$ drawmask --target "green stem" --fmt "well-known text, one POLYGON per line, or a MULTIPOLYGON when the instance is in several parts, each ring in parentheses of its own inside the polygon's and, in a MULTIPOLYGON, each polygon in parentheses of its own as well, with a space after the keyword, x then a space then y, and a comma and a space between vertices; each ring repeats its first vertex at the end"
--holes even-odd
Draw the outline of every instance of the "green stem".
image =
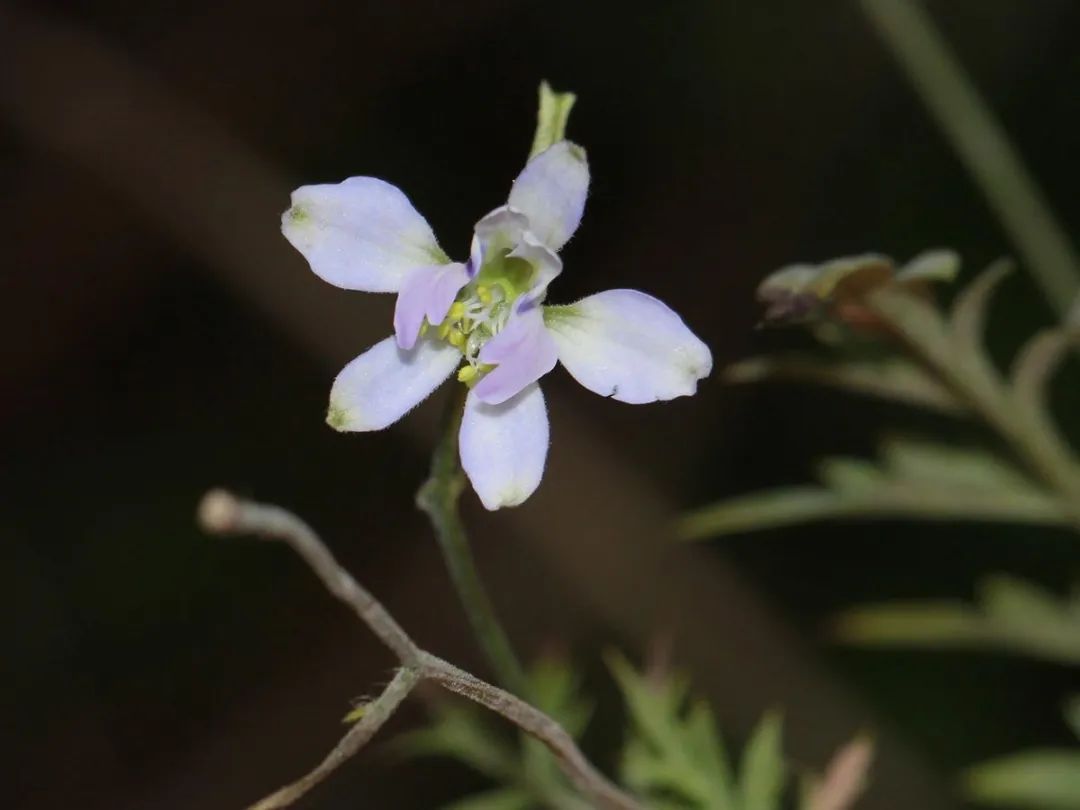
POLYGON ((1080 284, 1080 262, 1070 241, 1005 132, 917 0, 862 0, 862 7, 908 77, 924 104, 938 123, 1018 249, 1026 265, 1052 307, 1063 318, 1068 315, 1080 284))
POLYGON ((473 631, 500 684, 509 691, 526 699, 527 685, 523 670, 497 617, 492 603, 480 578, 460 515, 458 502, 465 483, 459 460, 458 436, 467 388, 462 384, 451 397, 444 417, 441 437, 433 454, 430 475, 417 494, 417 505, 429 516, 454 586, 462 603, 473 631))

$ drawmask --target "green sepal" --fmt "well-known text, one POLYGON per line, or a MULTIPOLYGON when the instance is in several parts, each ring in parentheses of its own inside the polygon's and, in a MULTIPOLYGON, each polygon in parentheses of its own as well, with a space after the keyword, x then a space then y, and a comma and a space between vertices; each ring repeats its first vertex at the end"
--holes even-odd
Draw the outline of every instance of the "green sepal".
POLYGON ((542 81, 539 88, 539 103, 536 129, 529 159, 531 159, 554 144, 564 139, 566 127, 571 110, 576 100, 576 95, 570 92, 556 93, 546 81, 542 81))

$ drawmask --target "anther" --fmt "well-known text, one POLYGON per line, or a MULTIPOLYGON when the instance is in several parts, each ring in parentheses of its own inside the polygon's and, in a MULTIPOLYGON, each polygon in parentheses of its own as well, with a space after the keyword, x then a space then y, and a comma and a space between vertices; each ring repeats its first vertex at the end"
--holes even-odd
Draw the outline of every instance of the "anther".
POLYGON ((465 365, 457 372, 457 380, 464 383, 467 383, 477 377, 478 372, 476 367, 471 365, 465 365))

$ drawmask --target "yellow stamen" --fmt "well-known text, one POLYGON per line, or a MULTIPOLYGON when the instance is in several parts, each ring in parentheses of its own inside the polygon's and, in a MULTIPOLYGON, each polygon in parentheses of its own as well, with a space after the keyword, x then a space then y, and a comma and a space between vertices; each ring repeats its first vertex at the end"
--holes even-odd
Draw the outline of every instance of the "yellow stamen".
POLYGON ((466 365, 459 370, 457 374, 457 378, 459 382, 467 383, 477 377, 478 373, 477 368, 471 365, 466 365))
POLYGON ((455 321, 460 320, 465 313, 465 305, 461 302, 455 302, 451 307, 448 314, 449 319, 455 321))
POLYGON ((464 345, 466 338, 462 332, 458 330, 454 330, 449 333, 448 338, 447 338, 450 344, 459 349, 464 345))
POLYGON ((492 300, 492 295, 489 287, 482 284, 477 286, 476 292, 477 296, 484 305, 490 304, 492 300))
POLYGON ((422 323, 419 332, 419 337, 424 337, 428 330, 430 325, 426 319, 422 323))
POLYGON ((438 337, 443 340, 447 339, 451 329, 451 324, 449 321, 445 321, 439 326, 438 333, 438 337))

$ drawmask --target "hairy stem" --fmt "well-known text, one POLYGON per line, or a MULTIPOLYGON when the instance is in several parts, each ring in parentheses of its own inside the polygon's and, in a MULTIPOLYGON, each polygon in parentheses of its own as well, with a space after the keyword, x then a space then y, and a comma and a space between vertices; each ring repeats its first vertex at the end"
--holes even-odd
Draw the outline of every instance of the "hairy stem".
POLYGON ((439 442, 433 454, 430 475, 417 494, 417 505, 429 516, 453 583, 465 610, 472 629, 495 674, 497 681, 514 694, 527 697, 527 684, 522 667, 497 616, 493 605, 479 575, 459 510, 459 499, 465 483, 459 460, 458 437, 467 389, 464 385, 458 386, 448 402, 439 442))
POLYGON ((350 730, 318 766, 300 779, 278 790, 250 806, 247 810, 278 810, 294 803, 360 750, 392 715, 403 700, 409 695, 420 679, 420 673, 416 668, 402 667, 380 695, 366 706, 364 715, 350 730))
POLYGON ((367 743, 420 681, 429 680, 498 714, 550 749, 565 776, 594 806, 606 810, 644 810, 642 805, 605 778, 584 756, 572 738, 554 719, 512 694, 479 679, 418 647, 384 607, 340 566, 313 530, 296 516, 280 507, 241 500, 228 492, 216 490, 206 494, 198 510, 199 521, 205 530, 218 535, 253 534, 288 544, 312 568, 334 596, 350 607, 399 659, 401 666, 391 682, 366 708, 365 713, 320 764, 308 774, 251 806, 249 810, 281 810, 297 801, 367 743))

